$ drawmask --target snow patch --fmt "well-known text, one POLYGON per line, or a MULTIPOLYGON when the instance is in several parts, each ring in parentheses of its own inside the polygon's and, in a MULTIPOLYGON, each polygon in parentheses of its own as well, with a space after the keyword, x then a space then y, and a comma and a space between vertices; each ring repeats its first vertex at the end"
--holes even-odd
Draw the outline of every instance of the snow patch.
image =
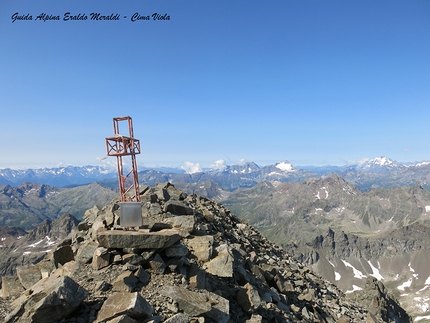
POLYGON ((426 205, 425 208, 426 212, 430 212, 430 205, 426 205))
POLYGON ((41 240, 35 243, 28 246, 28 247, 32 247, 33 248, 40 244, 42 242, 43 242, 44 239, 41 240))
POLYGON ((379 280, 384 280, 384 278, 380 273, 379 269, 373 266, 373 265, 369 260, 368 263, 369 264, 371 268, 373 273, 369 275, 372 276, 379 280))
POLYGON ((410 287, 412 283, 412 278, 409 279, 409 280, 405 282, 401 285, 396 288, 403 291, 404 291, 406 287, 410 287))
POLYGON ((417 316, 414 320, 414 322, 420 321, 426 319, 430 319, 430 315, 426 316, 417 316))
MULTIPOLYGON (((415 273, 415 270, 411 267, 411 263, 408 264, 410 271, 410 272, 415 273)), ((412 274, 412 276, 416 279, 418 279, 418 274, 412 274)))
POLYGON ((429 310, 429 306, 428 302, 430 299, 429 297, 414 297, 415 305, 415 307, 419 308, 422 312, 426 312, 429 310))
POLYGON ((282 175, 281 173, 275 172, 271 172, 267 175, 269 176, 282 175))
POLYGON ((362 275, 364 274, 349 263, 343 260, 341 261, 346 265, 344 266, 352 268, 354 273, 354 277, 357 278, 362 279, 367 277, 366 275, 362 275))
POLYGON ((422 163, 417 163, 415 166, 417 167, 429 165, 430 163, 430 162, 420 162, 422 163))
POLYGON ((355 285, 351 286, 354 288, 351 290, 349 290, 344 293, 347 293, 345 294, 352 293, 355 291, 362 290, 362 288, 355 285))
POLYGON ((341 277, 340 273, 336 272, 335 273, 335 281, 339 281, 341 278, 341 277))
POLYGON ((327 199, 329 195, 328 191, 327 191, 326 187, 323 187, 323 188, 325 191, 326 195, 325 199, 327 199))
POLYGON ((48 240, 47 245, 50 246, 55 244, 55 242, 50 240, 52 239, 51 238, 47 236, 45 238, 48 240))
POLYGON ((429 285, 425 285, 425 286, 416 292, 415 294, 418 294, 423 291, 429 288, 429 285))

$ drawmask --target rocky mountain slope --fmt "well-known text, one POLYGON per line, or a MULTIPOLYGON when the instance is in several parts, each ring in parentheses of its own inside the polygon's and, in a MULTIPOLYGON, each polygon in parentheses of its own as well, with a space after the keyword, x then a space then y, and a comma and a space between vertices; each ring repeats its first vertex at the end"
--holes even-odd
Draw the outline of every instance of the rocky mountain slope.
POLYGON ((426 264, 430 240, 430 192, 417 185, 410 187, 401 187, 386 189, 379 188, 364 192, 336 175, 322 179, 308 179, 299 184, 274 182, 263 182, 251 189, 242 189, 232 193, 224 203, 234 212, 254 225, 273 241, 284 246, 287 251, 305 263, 318 273, 338 286, 345 292, 351 292, 365 287, 368 277, 376 277, 384 282, 390 291, 398 296, 403 306, 416 317, 426 318, 429 314, 430 298, 427 290, 430 283, 430 271, 426 264))
POLYGON ((65 214, 52 221, 47 219, 38 225, 34 230, 27 232, 20 228, 14 227, 0 227, 0 235, 2 242, 0 249, 0 276, 14 275, 18 266, 26 265, 38 262, 46 257, 47 253, 51 251, 56 245, 66 237, 79 222, 78 220, 69 214, 65 214))
POLYGON ((308 242, 316 236, 327 232, 328 228, 335 230, 365 235, 392 230, 418 221, 429 224, 430 206, 430 192, 417 185, 410 187, 401 187, 386 189, 380 188, 362 192, 356 187, 335 174, 334 176, 320 179, 307 179, 300 183, 268 182, 262 182, 250 189, 241 189, 231 193, 223 203, 234 212, 254 225, 271 238, 290 243, 308 242))
POLYGON ((400 303, 417 321, 426 322, 430 320, 429 314, 430 286, 430 268, 428 264, 430 253, 430 227, 419 223, 416 223, 370 237, 358 236, 341 232, 328 231, 326 235, 316 237, 312 244, 302 245, 291 245, 285 246, 286 250, 305 263, 325 278, 336 284, 339 288, 349 293, 365 288, 369 278, 373 277, 384 283, 390 292, 398 298, 400 303))
POLYGON ((271 243, 257 231, 237 218, 226 208, 217 202, 195 195, 188 195, 169 184, 160 184, 153 188, 146 187, 142 191, 142 227, 125 230, 119 226, 120 205, 117 200, 102 208, 93 207, 86 212, 83 220, 66 240, 62 241, 51 253, 50 260, 21 268, 15 276, 2 276, 2 303, 6 322, 109 322, 194 322, 240 323, 285 322, 411 322, 410 318, 385 291, 381 284, 370 281, 360 304, 350 299, 333 285, 322 279, 303 264, 288 255, 279 247, 271 243), (36 268, 53 268, 49 276, 44 276, 36 268))
POLYGON ((31 229, 35 227, 46 219, 54 220, 61 215, 67 213, 74 215, 77 218, 82 218, 85 210, 96 204, 104 205, 112 200, 117 194, 114 190, 96 183, 69 188, 62 188, 36 183, 24 183, 16 187, 8 185, 0 186, 0 226, 16 226, 25 229, 31 229))

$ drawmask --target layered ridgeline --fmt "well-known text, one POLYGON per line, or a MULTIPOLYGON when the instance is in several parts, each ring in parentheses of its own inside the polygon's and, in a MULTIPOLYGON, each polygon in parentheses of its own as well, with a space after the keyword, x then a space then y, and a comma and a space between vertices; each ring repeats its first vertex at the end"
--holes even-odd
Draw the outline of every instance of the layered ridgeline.
POLYGON ((110 322, 170 322, 240 323, 285 322, 369 322, 411 322, 408 316, 386 292, 384 286, 369 278, 366 293, 353 302, 332 284, 322 279, 302 263, 289 256, 282 248, 271 243, 257 231, 240 220, 221 204, 194 194, 188 195, 169 184, 160 184, 153 188, 145 187, 141 192, 143 227, 123 230, 118 226, 120 206, 117 200, 102 208, 94 207, 86 211, 83 220, 72 231, 68 237, 51 249, 47 258, 35 264, 17 267, 16 275, 2 276, 3 311, 6 322, 110 322))
POLYGON ((373 277, 383 282, 392 294, 397 297, 404 308, 415 317, 415 321, 430 321, 430 268, 428 260, 430 255, 430 193, 419 185, 386 189, 378 188, 363 192, 337 175, 331 177, 316 179, 308 179, 300 183, 263 182, 250 189, 244 189, 233 192, 224 202, 234 213, 247 220, 272 241, 282 245, 291 254, 305 263, 324 278, 330 280, 348 294, 366 287, 368 277, 373 277))
MULTIPOLYGON (((279 162, 273 165, 260 166, 253 162, 243 162, 237 165, 226 165, 222 162, 212 169, 204 169, 187 173, 182 168, 151 168, 139 167, 139 182, 152 186, 159 182, 186 183, 194 183, 211 181, 227 191, 233 191, 238 188, 250 188, 262 181, 269 181, 273 180, 298 183, 309 177, 318 177, 330 174, 337 174, 356 186, 363 191, 378 187, 386 187, 409 186, 419 181, 424 188, 430 189, 430 162, 400 163, 385 157, 378 157, 356 165, 334 166, 294 166, 288 161, 279 162)), ((12 169, 0 169, 0 185, 7 184, 14 186, 27 182, 36 182, 59 187, 87 184, 95 181, 102 182, 113 189, 117 187, 117 177, 116 168, 110 168, 99 166, 68 166, 64 167, 18 170, 12 169)))

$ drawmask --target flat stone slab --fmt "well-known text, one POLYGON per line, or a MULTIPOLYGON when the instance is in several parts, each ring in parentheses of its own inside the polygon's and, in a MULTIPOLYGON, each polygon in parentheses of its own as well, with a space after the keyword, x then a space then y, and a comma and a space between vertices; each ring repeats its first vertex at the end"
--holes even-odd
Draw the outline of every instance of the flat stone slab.
POLYGON ((110 231, 104 231, 97 234, 97 239, 100 246, 107 248, 129 248, 152 249, 161 249, 169 247, 182 238, 178 230, 172 229, 160 230, 162 231, 153 232, 131 231, 114 230, 110 231))

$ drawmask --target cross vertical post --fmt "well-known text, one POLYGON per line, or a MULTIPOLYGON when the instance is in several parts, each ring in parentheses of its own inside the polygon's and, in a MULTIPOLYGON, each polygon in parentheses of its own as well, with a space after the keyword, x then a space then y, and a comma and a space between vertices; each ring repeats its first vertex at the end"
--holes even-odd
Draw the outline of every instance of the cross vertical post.
POLYGON ((106 147, 108 156, 116 156, 117 160, 118 176, 119 187, 121 199, 122 202, 140 202, 139 185, 136 158, 135 154, 140 154, 140 141, 134 138, 132 119, 129 115, 128 116, 120 117, 113 118, 114 136, 106 138, 106 147), (121 135, 119 130, 119 124, 122 120, 128 123, 128 136, 121 135), (130 156, 131 160, 131 168, 129 172, 124 173, 123 157, 130 156))

